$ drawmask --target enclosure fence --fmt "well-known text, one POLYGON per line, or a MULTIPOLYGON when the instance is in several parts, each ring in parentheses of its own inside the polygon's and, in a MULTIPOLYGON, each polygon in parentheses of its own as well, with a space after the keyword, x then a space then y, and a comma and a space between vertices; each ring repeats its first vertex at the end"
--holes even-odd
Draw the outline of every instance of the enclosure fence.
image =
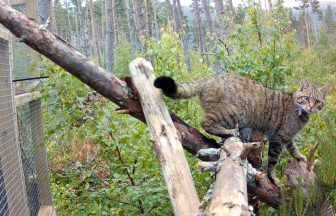
MULTIPOLYGON (((42 106, 39 90, 40 80, 26 80, 26 78, 36 77, 40 76, 34 60, 36 59, 37 54, 21 43, 10 34, 4 27, 0 25, 0 216, 39 215, 51 215, 52 200, 47 158, 43 137, 42 106)), ((12 6, 32 18, 36 17, 36 0, 13 0, 7 3, 12 4, 12 6)))

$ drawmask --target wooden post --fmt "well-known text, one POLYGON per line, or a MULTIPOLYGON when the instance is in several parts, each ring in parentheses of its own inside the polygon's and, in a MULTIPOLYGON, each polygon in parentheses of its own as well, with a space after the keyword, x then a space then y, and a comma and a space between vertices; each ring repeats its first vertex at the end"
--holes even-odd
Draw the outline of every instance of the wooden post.
POLYGON ((52 206, 52 198, 49 173, 47 156, 46 149, 43 142, 43 132, 42 113, 42 109, 41 100, 37 99, 29 102, 29 106, 31 119, 32 139, 34 146, 34 155, 36 166, 36 170, 38 186, 39 196, 39 202, 41 206, 52 206))
POLYGON ((140 98, 142 108, 152 136, 152 146, 161 165, 175 215, 195 215, 198 213, 199 203, 197 194, 183 149, 170 115, 159 90, 153 87, 153 83, 155 78, 152 65, 143 58, 137 58, 131 62, 129 66, 132 77, 133 84, 137 88, 140 98))
POLYGON ((247 190, 246 173, 246 167, 240 164, 241 159, 240 158, 245 149, 244 145, 239 138, 231 137, 225 141, 221 151, 220 158, 221 167, 220 171, 216 175, 216 180, 214 190, 213 198, 209 208, 209 215, 233 216, 250 215, 248 208, 247 190))

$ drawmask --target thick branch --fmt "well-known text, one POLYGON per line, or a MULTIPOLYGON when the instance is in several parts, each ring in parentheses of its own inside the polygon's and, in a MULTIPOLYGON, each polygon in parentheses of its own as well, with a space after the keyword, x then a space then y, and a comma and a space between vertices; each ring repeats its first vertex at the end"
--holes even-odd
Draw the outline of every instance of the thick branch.
MULTIPOLYGON (((121 80, 97 66, 87 58, 80 53, 63 40, 48 31, 40 30, 39 25, 34 21, 28 18, 23 14, 6 5, 3 0, 0 0, 0 23, 7 28, 23 42, 32 48, 48 58, 63 68, 89 86, 122 108, 129 110, 129 114, 144 122, 144 116, 138 99, 134 96, 136 93, 131 94, 126 82, 121 80)), ((184 148, 195 155, 199 149, 213 147, 218 147, 217 143, 212 140, 207 138, 198 131, 185 123, 180 118, 173 114, 172 117, 174 124, 180 134, 184 148)))

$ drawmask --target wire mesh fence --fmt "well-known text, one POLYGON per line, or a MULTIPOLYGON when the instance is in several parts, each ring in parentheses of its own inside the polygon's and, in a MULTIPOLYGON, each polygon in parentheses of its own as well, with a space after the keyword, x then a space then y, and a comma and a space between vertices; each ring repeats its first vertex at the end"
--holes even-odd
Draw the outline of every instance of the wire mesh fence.
POLYGON ((22 166, 21 156, 19 148, 17 133, 14 96, 13 93, 13 89, 11 81, 12 76, 11 72, 10 49, 9 41, 0 38, 0 105, 0 150, 1 172, 1 177, 0 182, 2 191, 1 192, 1 203, 3 204, 0 208, 1 215, 28 215, 27 207, 26 192, 24 179, 22 173, 23 173, 22 166))
MULTIPOLYGON (((6 30, 0 25, 0 216, 40 215, 43 208, 52 206, 52 201, 47 161, 46 150, 43 140, 42 105, 39 96, 39 92, 40 80, 24 80, 27 78, 35 77, 39 75, 38 71, 31 60, 35 54, 24 45, 11 38, 6 30), (22 79, 14 83, 12 79, 22 79)), ((28 12, 25 2, 14 0, 19 4, 13 6, 24 13, 28 12)), ((31 4, 37 1, 32 0, 27 2, 31 4)))

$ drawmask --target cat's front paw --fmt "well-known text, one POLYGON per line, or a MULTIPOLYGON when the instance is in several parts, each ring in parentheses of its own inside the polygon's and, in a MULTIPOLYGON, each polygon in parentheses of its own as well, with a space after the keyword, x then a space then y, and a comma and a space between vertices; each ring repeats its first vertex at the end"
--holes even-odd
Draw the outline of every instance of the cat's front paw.
POLYGON ((233 136, 239 137, 239 125, 237 124, 235 128, 230 130, 230 134, 233 136))
POLYGON ((301 154, 297 156, 296 155, 295 159, 300 162, 300 161, 307 162, 307 160, 306 156, 305 156, 301 154))
POLYGON ((238 137, 239 135, 239 129, 237 128, 233 129, 232 130, 232 135, 238 137))
POLYGON ((280 185, 280 181, 279 180, 275 175, 274 171, 272 170, 273 171, 268 171, 267 175, 268 173, 268 178, 269 178, 271 182, 278 186, 280 185))

